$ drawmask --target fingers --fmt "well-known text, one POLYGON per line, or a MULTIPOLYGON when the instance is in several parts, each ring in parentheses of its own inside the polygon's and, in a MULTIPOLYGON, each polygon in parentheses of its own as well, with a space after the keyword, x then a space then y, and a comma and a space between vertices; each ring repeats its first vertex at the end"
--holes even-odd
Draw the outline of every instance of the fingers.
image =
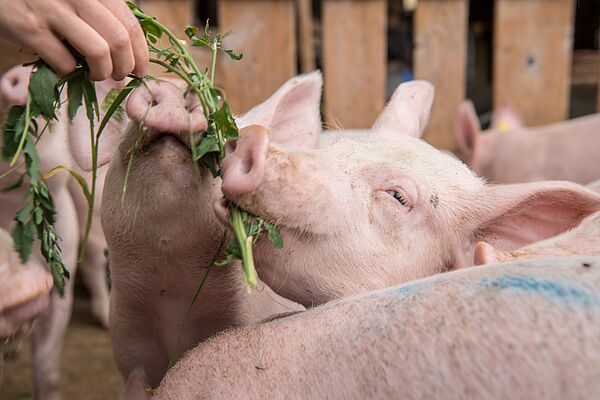
POLYGON ((52 29, 70 43, 78 52, 84 56, 88 63, 90 71, 89 78, 93 80, 103 80, 108 78, 113 73, 113 65, 111 55, 111 50, 106 40, 89 25, 75 14, 69 13, 56 21, 50 21, 50 25, 52 29))
POLYGON ((138 76, 143 76, 147 73, 149 61, 149 51, 144 34, 136 18, 126 4, 121 0, 103 0, 104 4, 113 15, 120 21, 127 32, 128 32, 135 61, 135 68, 133 69, 133 73, 138 76))
MULTIPOLYGON (((109 49, 112 67, 111 75, 114 80, 121 80, 135 68, 135 60, 129 33, 118 18, 107 8, 102 3, 94 2, 93 7, 86 1, 81 1, 81 8, 77 8, 77 12, 81 19, 92 27, 107 44, 109 49)), ((92 75, 92 62, 87 62, 90 66, 90 75, 92 75)), ((104 79, 109 76, 98 76, 96 78, 104 79)), ((126 13, 132 14, 127 8, 126 13)))
POLYGON ((56 38, 53 33, 47 31, 43 31, 37 35, 32 35, 24 36, 21 40, 23 46, 29 48, 34 52, 38 54, 40 58, 44 60, 60 77, 65 76, 74 70, 77 62, 61 41, 56 38))
POLYGON ((0 0, 0 33, 5 39, 33 50, 43 59, 60 75, 66 75, 75 69, 76 61, 61 41, 66 40, 87 59, 90 69, 90 79, 102 80, 111 76, 118 81, 132 71, 139 76, 145 75, 148 67, 149 55, 147 44, 141 28, 134 15, 122 0, 36 0, 4 1, 0 0))

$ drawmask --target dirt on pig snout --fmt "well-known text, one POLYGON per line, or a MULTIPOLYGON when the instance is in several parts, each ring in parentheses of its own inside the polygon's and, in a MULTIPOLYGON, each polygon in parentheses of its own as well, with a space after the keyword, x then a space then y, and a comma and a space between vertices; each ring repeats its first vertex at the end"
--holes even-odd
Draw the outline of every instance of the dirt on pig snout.
MULTIPOLYGON (((62 356, 61 381, 60 386, 62 398, 66 400, 111 400, 117 398, 123 387, 122 378, 114 362, 109 333, 95 322, 91 317, 89 299, 82 289, 76 288, 75 299, 72 318, 65 338, 62 356)), ((0 389, 0 400, 34 400, 30 364, 30 339, 26 337, 16 359, 7 360, 4 369, 4 376, 0 389)))

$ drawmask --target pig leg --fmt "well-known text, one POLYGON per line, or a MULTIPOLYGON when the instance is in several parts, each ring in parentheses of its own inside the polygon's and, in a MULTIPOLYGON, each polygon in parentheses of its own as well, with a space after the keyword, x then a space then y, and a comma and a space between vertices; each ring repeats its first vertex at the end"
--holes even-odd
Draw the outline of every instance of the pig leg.
POLYGON ((65 281, 64 299, 54 290, 49 309, 39 320, 32 333, 32 357, 34 394, 36 399, 51 400, 60 400, 59 385, 61 352, 64 338, 71 314, 73 301, 73 289, 77 263, 78 243, 79 235, 74 205, 71 197, 65 188, 53 192, 57 212, 56 221, 57 234, 61 239, 62 255, 63 261, 70 272, 71 278, 65 281))
POLYGON ((106 270, 107 264, 107 260, 104 254, 106 246, 100 224, 99 218, 94 218, 92 229, 85 253, 84 259, 80 266, 80 271, 83 283, 90 292, 91 302, 91 311, 93 316, 103 327, 108 328, 109 310, 109 293, 106 270))
MULTIPOLYGON (((79 267, 83 283, 90 292, 91 302, 91 311, 94 318, 103 326, 108 328, 109 312, 109 292, 107 278, 107 259, 103 253, 107 246, 101 225, 99 210, 101 203, 101 190, 99 190, 96 199, 95 205, 96 209, 93 218, 92 225, 83 261, 81 262, 79 267)), ((87 219, 88 204, 82 193, 81 188, 73 181, 69 181, 69 190, 74 202, 78 216, 79 225, 82 237, 87 219)), ((98 175, 97 187, 102 188, 104 183, 102 171, 98 175)))
POLYGON ((64 338, 71 314, 73 301, 73 287, 74 271, 71 269, 71 279, 65 284, 65 296, 61 299, 57 292, 53 293, 50 307, 47 313, 42 316, 32 334, 32 358, 34 387, 35 399, 46 400, 60 399, 59 389, 61 352, 64 338))

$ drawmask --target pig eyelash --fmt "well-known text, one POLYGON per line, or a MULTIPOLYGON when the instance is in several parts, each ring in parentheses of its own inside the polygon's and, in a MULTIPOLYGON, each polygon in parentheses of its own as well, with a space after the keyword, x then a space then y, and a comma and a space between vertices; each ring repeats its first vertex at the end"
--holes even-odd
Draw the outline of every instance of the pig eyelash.
POLYGON ((404 196, 399 192, 397 191, 392 190, 386 192, 389 194, 401 204, 406 207, 408 207, 408 203, 404 196))

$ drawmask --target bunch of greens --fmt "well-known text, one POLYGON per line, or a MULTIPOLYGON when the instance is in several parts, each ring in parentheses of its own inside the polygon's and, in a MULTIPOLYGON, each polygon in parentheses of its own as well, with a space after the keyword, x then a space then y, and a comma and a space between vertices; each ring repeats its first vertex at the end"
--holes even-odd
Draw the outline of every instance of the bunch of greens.
POLYGON ((61 295, 64 293, 65 278, 69 278, 69 272, 62 261, 59 240, 54 227, 55 208, 45 180, 62 170, 70 173, 80 185, 88 204, 87 221, 80 251, 80 259, 82 258, 90 231, 94 205, 98 152, 97 144, 104 128, 121 103, 130 91, 141 84, 141 79, 134 77, 118 95, 99 125, 98 131, 95 130, 95 124, 99 119, 99 107, 94 85, 88 78, 89 68, 81 56, 76 54, 78 65, 72 73, 60 80, 44 61, 40 60, 34 63, 25 106, 12 106, 3 127, 3 139, 2 158, 11 160, 10 164, 12 168, 0 177, 0 179, 19 171, 24 163, 27 168, 15 182, 3 190, 13 190, 27 182, 24 205, 15 216, 16 224, 12 232, 15 249, 19 254, 22 261, 26 262, 31 254, 33 242, 36 238, 40 240, 41 252, 49 267, 53 277, 55 286, 61 295), (36 145, 50 124, 58 120, 57 114, 63 105, 62 96, 66 86, 67 112, 69 119, 73 119, 83 104, 90 125, 89 132, 91 138, 93 171, 91 189, 89 188, 85 179, 76 172, 63 166, 57 166, 42 176, 40 172, 40 162, 36 149, 36 145), (24 162, 14 166, 22 153, 24 162), (40 130, 40 120, 44 124, 40 130))
MULTIPOLYGON (((29 186, 26 191, 25 204, 16 217, 17 224, 12 234, 16 249, 24 262, 30 256, 32 244, 36 237, 41 240, 41 250, 52 272, 57 289, 62 293, 64 286, 64 278, 70 276, 60 257, 60 249, 54 226, 54 207, 45 179, 60 171, 68 171, 81 186, 88 203, 87 221, 80 253, 82 257, 90 230, 95 197, 98 150, 98 142, 108 121, 122 111, 122 103, 130 92, 143 83, 142 78, 131 76, 132 80, 119 92, 111 93, 106 104, 106 113, 95 131, 95 124, 99 119, 99 109, 94 84, 88 80, 88 68, 84 60, 78 56, 79 65, 74 72, 60 80, 42 60, 36 62, 32 73, 26 105, 12 107, 3 128, 4 138, 2 156, 7 159, 12 158, 11 167, 22 153, 25 159, 26 171, 8 190, 22 185, 26 174, 29 186), (92 149, 92 177, 90 189, 83 177, 63 166, 56 167, 44 176, 40 176, 40 165, 35 146, 50 123, 57 118, 57 112, 62 105, 61 96, 66 84, 68 117, 72 119, 83 104, 91 127, 89 131, 92 149), (45 121, 41 130, 38 121, 45 121)), ((148 15, 133 3, 127 2, 129 7, 137 18, 144 32, 151 55, 150 61, 177 75, 188 84, 188 93, 194 92, 199 98, 208 121, 208 128, 197 145, 191 145, 195 166, 203 158, 214 176, 218 176, 225 153, 225 141, 238 138, 238 130, 223 92, 213 85, 218 51, 222 51, 234 60, 242 59, 242 55, 222 47, 223 35, 212 35, 207 24, 201 36, 196 27, 186 26, 185 33, 192 46, 209 48, 213 54, 210 69, 201 71, 194 61, 187 42, 178 38, 155 18, 148 15)), ((256 285, 256 274, 252 254, 252 246, 263 231, 268 232, 268 237, 278 249, 284 245, 276 227, 231 205, 230 216, 235 237, 229 245, 219 266, 227 265, 238 259, 242 260, 244 279, 249 289, 256 285)), ((19 171, 20 164, 0 177, 19 171)))
MULTIPOLYGON (((202 139, 197 146, 192 144, 196 142, 191 139, 193 159, 196 163, 203 157, 214 177, 219 176, 222 161, 225 155, 225 141, 238 138, 238 130, 226 99, 224 93, 214 86, 217 55, 220 49, 233 60, 240 60, 244 55, 223 47, 224 35, 211 33, 207 22, 201 36, 196 27, 187 25, 185 33, 192 46, 209 48, 213 54, 210 68, 202 72, 195 63, 186 41, 180 40, 155 18, 146 14, 134 4, 127 3, 137 18, 145 34, 151 55, 150 61, 163 67, 169 72, 176 74, 188 84, 189 90, 194 92, 199 98, 208 121, 208 128, 202 135, 202 139), (163 44, 166 37, 167 45, 163 44)), ((216 265, 222 266, 230 264, 237 259, 242 260, 244 279, 249 288, 256 287, 257 280, 252 253, 252 246, 263 230, 268 232, 268 237, 277 248, 281 248, 283 244, 280 233, 276 227, 255 216, 249 215, 232 204, 230 208, 230 220, 235 236, 227 248, 224 259, 216 265)))

